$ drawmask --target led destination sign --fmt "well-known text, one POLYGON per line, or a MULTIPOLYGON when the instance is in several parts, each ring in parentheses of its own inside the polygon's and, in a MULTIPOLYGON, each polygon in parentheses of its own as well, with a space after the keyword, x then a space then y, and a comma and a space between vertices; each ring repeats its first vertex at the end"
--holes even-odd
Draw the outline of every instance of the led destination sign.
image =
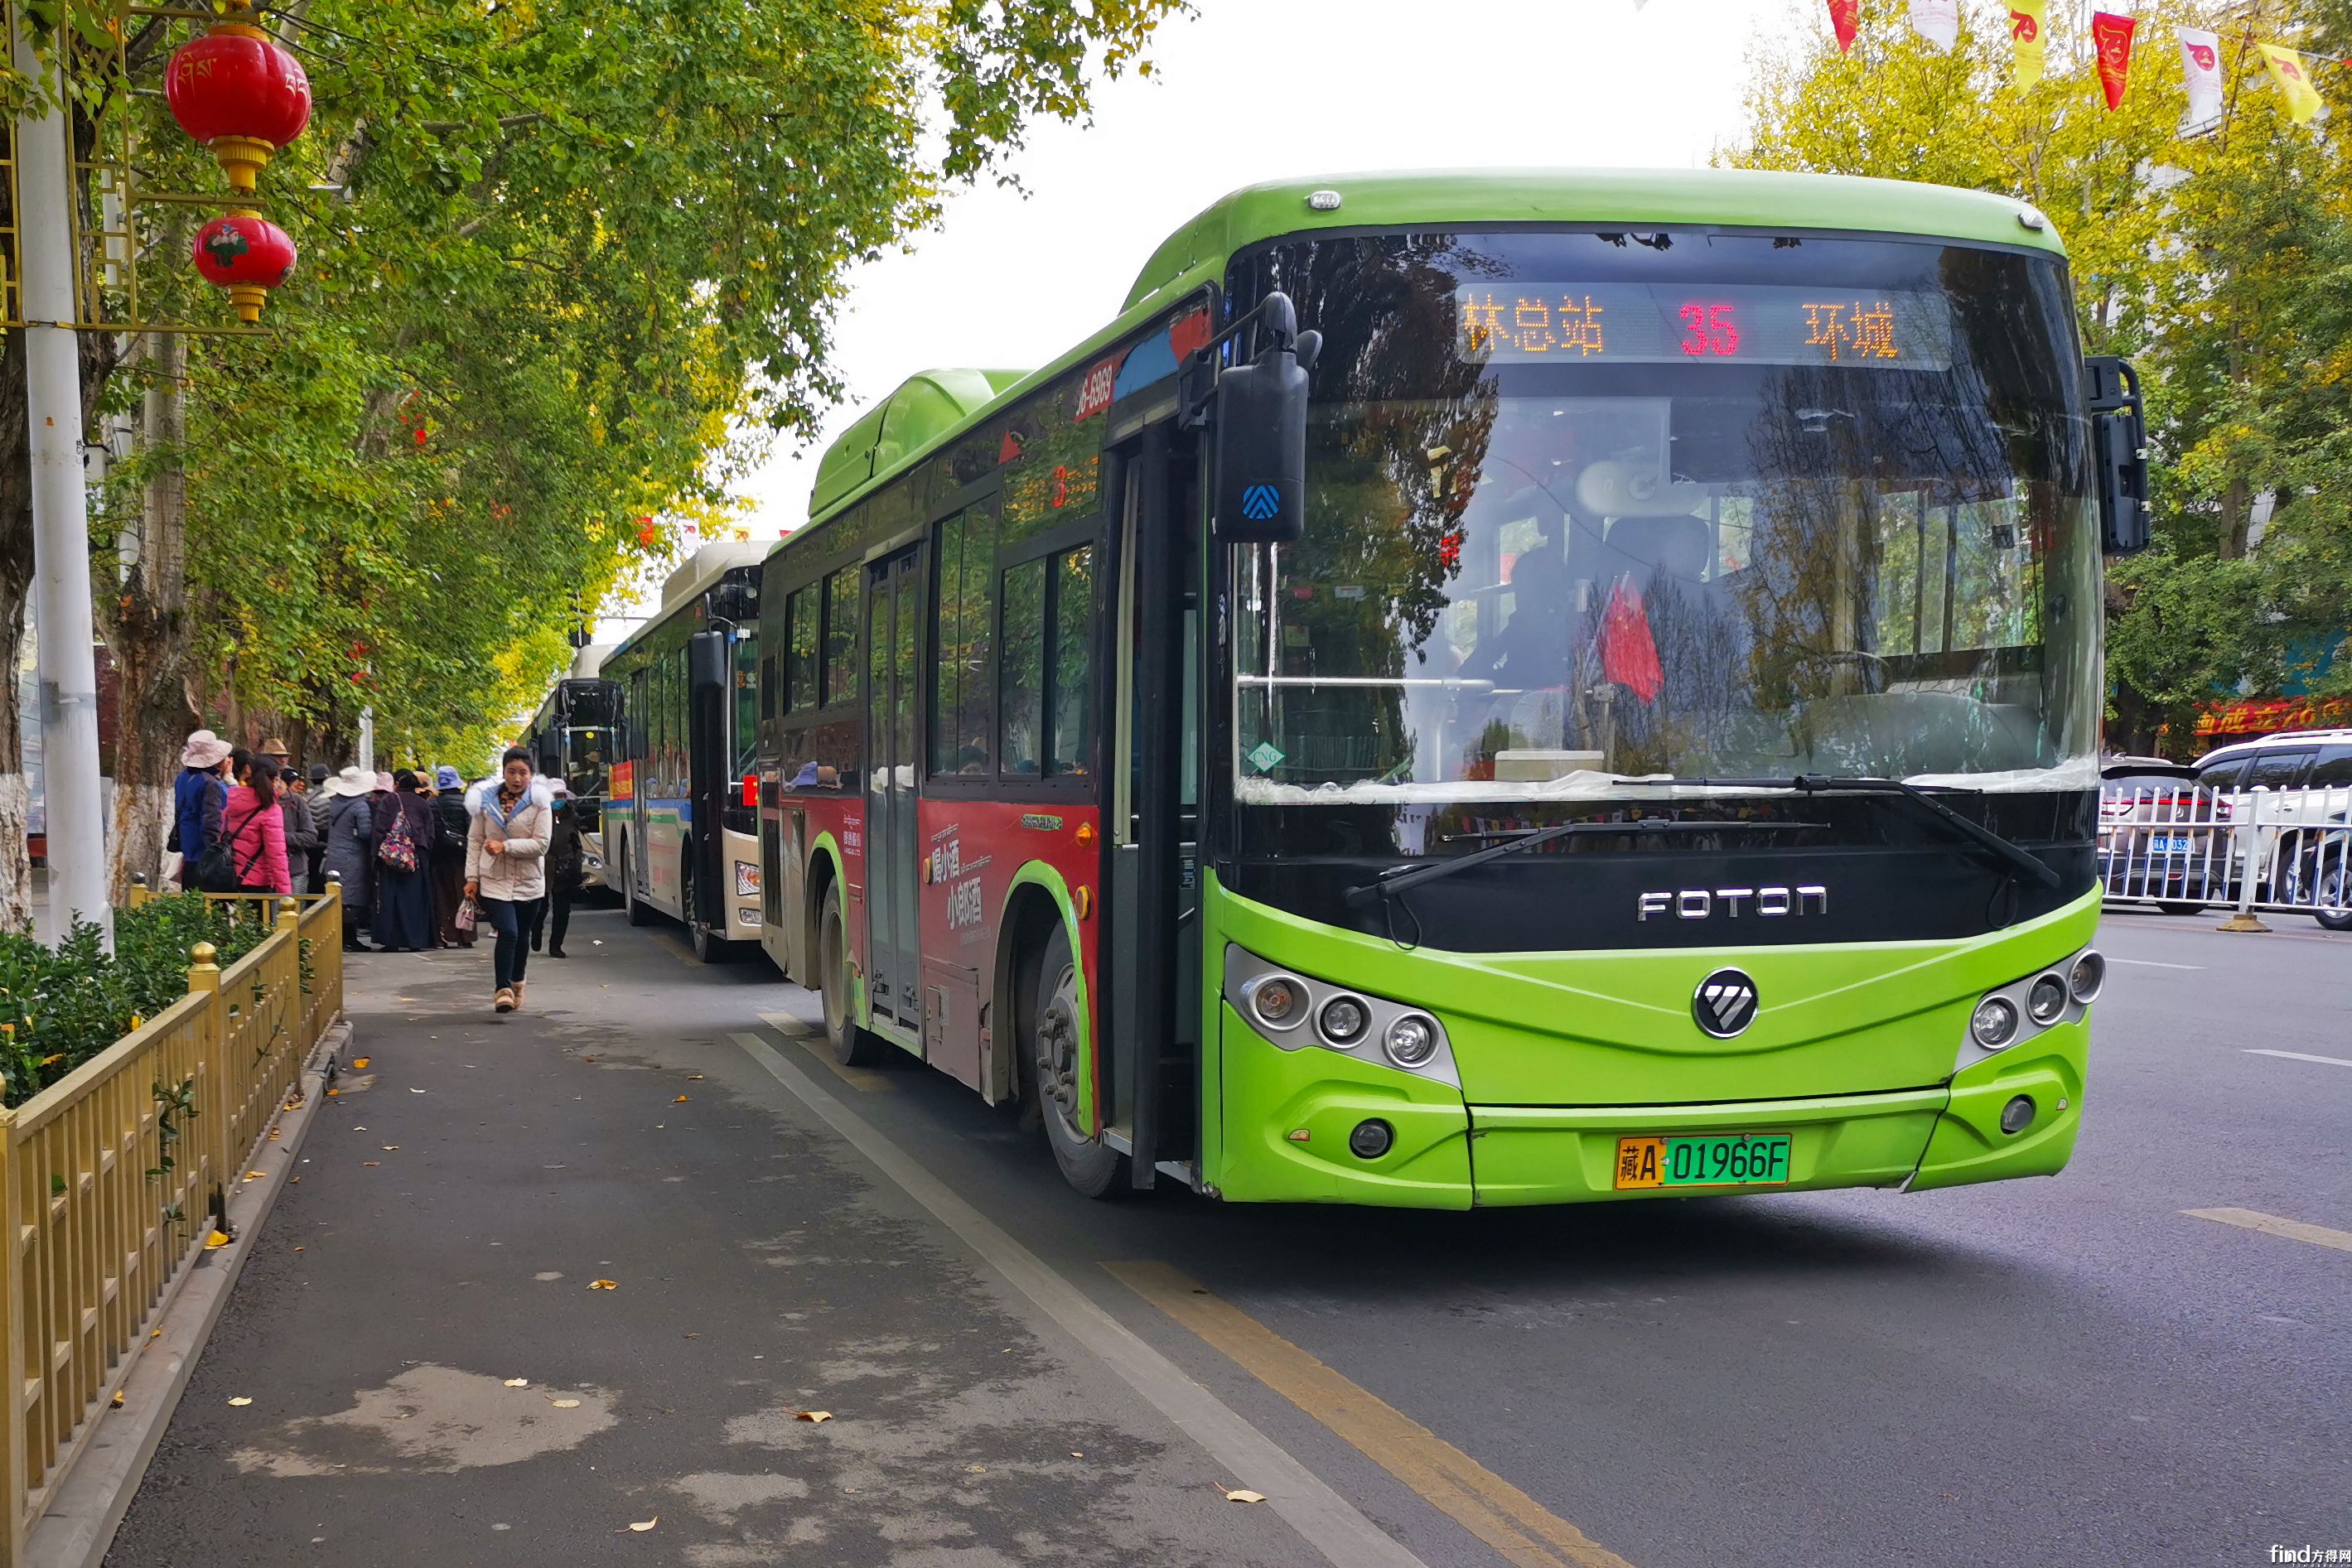
POLYGON ((1691 287, 1527 281, 1462 285, 1455 291, 1455 352, 1459 359, 1484 363, 1528 363, 1560 361, 1639 363, 1733 362, 1941 371, 1949 368, 1951 327, 1948 302, 1939 293, 1780 286, 1716 286, 1691 287))

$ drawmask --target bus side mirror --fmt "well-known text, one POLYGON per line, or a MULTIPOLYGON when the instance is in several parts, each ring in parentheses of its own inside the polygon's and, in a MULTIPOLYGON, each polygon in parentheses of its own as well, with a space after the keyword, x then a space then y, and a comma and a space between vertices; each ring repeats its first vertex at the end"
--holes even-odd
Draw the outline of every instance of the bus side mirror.
POLYGON ((688 641, 688 676, 690 687, 697 695, 707 690, 725 691, 729 685, 728 639, 718 631, 695 633, 688 641))
POLYGON ((2121 358, 2100 356, 2085 360, 2086 387, 2105 554, 2129 554, 2146 549, 2150 541, 2153 517, 2149 502, 2144 410, 2139 378, 2130 365, 2121 358))
POLYGON ((1286 298, 1272 293, 1263 307, 1265 343, 1252 362, 1225 369, 1214 382, 1214 518, 1218 538, 1229 544, 1282 543, 1301 539, 1305 531, 1304 488, 1308 372, 1320 348, 1319 334, 1295 332, 1295 315, 1286 298))

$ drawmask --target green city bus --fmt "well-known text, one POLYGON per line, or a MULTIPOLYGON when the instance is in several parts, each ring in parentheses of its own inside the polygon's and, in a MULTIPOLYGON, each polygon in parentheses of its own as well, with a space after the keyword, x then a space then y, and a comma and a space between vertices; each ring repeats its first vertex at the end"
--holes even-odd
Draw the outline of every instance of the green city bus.
MULTIPOLYGON (((2138 383, 2120 362, 2083 358, 2062 246, 2041 214, 2002 196, 1879 181, 1709 171, 1381 174, 1245 188, 1187 222, 1150 257, 1117 320, 1037 371, 940 371, 912 378, 824 453, 810 517, 763 564, 758 782, 763 943, 790 976, 823 993, 826 1038, 845 1063, 904 1051, 1036 1118, 1066 1178, 1091 1196, 1173 1181, 1222 1199, 1461 1207, 1867 1186, 1925 1188, 2058 1171, 2083 1114, 2095 921, 2102 557, 2145 542, 2138 383)), ((1054 288, 1023 300, 1052 334, 1054 288)))

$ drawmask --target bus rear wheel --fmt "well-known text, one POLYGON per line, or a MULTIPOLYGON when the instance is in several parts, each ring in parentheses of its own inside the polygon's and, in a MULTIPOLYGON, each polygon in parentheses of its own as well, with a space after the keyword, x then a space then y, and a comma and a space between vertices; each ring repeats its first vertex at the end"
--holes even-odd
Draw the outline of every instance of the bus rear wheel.
POLYGON ((1023 1057, 1029 1087, 1044 1124, 1047 1143, 1066 1182, 1083 1196, 1097 1198, 1122 1196, 1129 1188, 1127 1158, 1100 1140, 1087 1137, 1078 1127, 1077 1078, 1081 1044, 1075 964, 1066 929, 1057 923, 1030 972, 1023 1057))
POLYGON ((835 1061, 845 1066, 872 1065, 881 1055, 876 1038, 856 1024, 851 1016, 851 988, 847 969, 845 932, 838 882, 827 885, 820 913, 817 944, 817 966, 826 1042, 835 1061))

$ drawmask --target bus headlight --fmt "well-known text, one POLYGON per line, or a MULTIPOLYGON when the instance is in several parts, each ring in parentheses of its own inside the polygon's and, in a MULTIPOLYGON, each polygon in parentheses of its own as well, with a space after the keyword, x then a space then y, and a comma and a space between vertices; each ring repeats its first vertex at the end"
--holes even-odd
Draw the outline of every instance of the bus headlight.
POLYGON ((1344 993, 1331 998, 1323 1005, 1318 1016, 1318 1028, 1326 1042, 1342 1050, 1351 1049, 1361 1040, 1370 1024, 1370 1009, 1360 998, 1344 993))
POLYGON ((2010 1043, 2015 1037, 2019 1023, 2018 1010, 2008 999, 1999 997, 1988 997, 1979 1002, 1971 1019, 1970 1030, 1973 1039, 1986 1050, 1997 1050, 2010 1043))
POLYGON ((1225 945, 1223 998, 1255 1040, 1286 1053, 1328 1051, 1360 1064, 1347 1074, 1359 1081, 1366 1071, 1381 1075, 1397 1069, 1426 1081, 1460 1088, 1459 1073, 1444 1023, 1426 1009, 1291 971, 1234 944, 1225 945))
POLYGON ((1390 1024, 1383 1041, 1385 1052, 1396 1065, 1411 1068, 1425 1064, 1435 1052, 1437 1039, 1435 1028, 1431 1020, 1418 1014, 1406 1014, 1390 1024))
POLYGON ((1251 1011, 1258 1021, 1269 1029, 1286 1030, 1296 1027, 1305 1016, 1306 999, 1303 985, 1291 977, 1277 974, 1263 977, 1249 987, 1246 994, 1251 1011))
POLYGON ((2072 997, 2077 1003, 2087 1005, 2096 999, 2103 987, 2107 963, 2096 949, 2087 949, 2075 959, 2068 973, 2067 983, 2072 997))
POLYGON ((2065 1010, 2069 998, 2068 983, 2054 972, 2039 977, 2029 990, 2027 1000, 2027 1012, 2035 1023, 2045 1027, 2056 1021, 2065 1010))

